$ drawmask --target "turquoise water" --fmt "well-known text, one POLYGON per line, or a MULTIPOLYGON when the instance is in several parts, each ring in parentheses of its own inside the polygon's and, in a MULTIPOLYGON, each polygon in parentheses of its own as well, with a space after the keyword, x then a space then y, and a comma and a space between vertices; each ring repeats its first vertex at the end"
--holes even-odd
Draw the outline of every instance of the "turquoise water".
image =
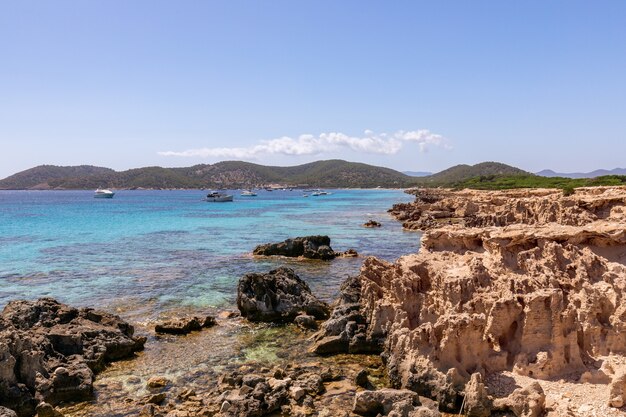
POLYGON ((310 234, 328 234, 335 250, 356 249, 361 255, 372 255, 391 260, 403 254, 418 251, 420 234, 402 231, 399 223, 391 219, 386 211, 393 203, 411 201, 412 197, 398 190, 332 190, 332 195, 303 198, 300 191, 259 191, 258 197, 240 197, 236 191, 234 203, 209 203, 201 201, 204 191, 182 191, 119 191, 112 200, 94 199, 92 191, 0 191, 0 307, 10 300, 51 296, 72 305, 111 308, 125 316, 138 320, 152 318, 160 312, 185 308, 191 309, 222 308, 234 305, 237 280, 246 272, 265 271, 280 265, 290 265, 308 282, 316 294, 328 300, 333 298, 341 281, 348 275, 357 273, 364 258, 340 259, 330 262, 277 259, 256 259, 249 254, 257 244, 310 234), (365 228, 361 225, 370 218, 380 221, 384 226, 378 230, 365 228))

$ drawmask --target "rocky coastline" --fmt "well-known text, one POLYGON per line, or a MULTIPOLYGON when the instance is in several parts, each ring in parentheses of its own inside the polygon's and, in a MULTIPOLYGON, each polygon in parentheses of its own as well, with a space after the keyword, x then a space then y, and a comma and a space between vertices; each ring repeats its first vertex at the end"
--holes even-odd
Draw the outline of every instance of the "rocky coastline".
MULTIPOLYGON (((199 330, 210 332, 226 323, 275 323, 298 332, 298 344, 309 353, 276 365, 253 361, 222 373, 202 390, 177 385, 157 375, 148 381, 149 394, 139 398, 125 398, 111 408, 125 411, 119 415, 175 417, 208 416, 352 416, 433 417, 450 414, 472 416, 618 416, 626 413, 626 187, 581 188, 567 197, 559 190, 488 191, 428 189, 411 190, 416 202, 396 205, 389 211, 408 230, 423 230, 420 253, 408 254, 391 263, 371 257, 365 260, 359 275, 347 278, 332 306, 318 300, 294 269, 282 268, 261 274, 246 274, 239 282, 237 302, 241 315, 180 319, 161 324, 162 333, 183 334, 199 330)), ((13 409, 20 417, 72 415, 68 408, 54 409, 65 400, 80 401, 92 395, 93 375, 111 361, 133 356, 146 341, 133 335, 132 327, 117 317, 86 309, 76 310, 48 298, 33 302, 10 303, 0 317, 0 405, 13 409), (6 401, 18 392, 24 393, 26 406, 6 401), (26 349, 19 346, 20 339, 32 340, 37 349, 26 349), (41 363, 23 374, 24 363, 41 363)), ((327 236, 295 238, 281 243, 262 245, 254 250, 257 256, 288 256, 324 260, 335 258, 327 236)), ((0 416, 13 414, 0 408, 0 416)))

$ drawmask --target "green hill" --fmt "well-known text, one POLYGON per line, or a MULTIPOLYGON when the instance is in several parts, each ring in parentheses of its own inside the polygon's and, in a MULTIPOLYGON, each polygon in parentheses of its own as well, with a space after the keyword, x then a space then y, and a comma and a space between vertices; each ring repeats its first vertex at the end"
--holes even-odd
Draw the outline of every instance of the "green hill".
POLYGON ((418 183, 425 185, 434 185, 451 186, 457 183, 473 178, 489 176, 507 176, 532 175, 525 171, 515 167, 501 163, 495 162, 484 162, 474 165, 457 165, 432 175, 419 178, 418 183))
POLYGON ((292 186, 323 187, 327 188, 340 187, 405 187, 414 185, 413 178, 392 169, 338 160, 328 160, 290 167, 277 167, 260 165, 241 161, 225 161, 210 165, 204 164, 183 168, 146 167, 117 172, 110 169, 90 166, 70 167, 62 167, 47 165, 40 166, 18 173, 0 181, 0 189, 91 189, 100 187, 115 188, 231 188, 258 187, 270 184, 280 184, 292 186))

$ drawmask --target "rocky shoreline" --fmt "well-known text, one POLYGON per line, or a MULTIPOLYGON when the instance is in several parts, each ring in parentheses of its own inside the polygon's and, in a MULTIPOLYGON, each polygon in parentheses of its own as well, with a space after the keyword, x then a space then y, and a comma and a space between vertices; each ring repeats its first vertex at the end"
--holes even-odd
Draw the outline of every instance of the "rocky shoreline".
MULTIPOLYGON (((353 416, 434 417, 448 413, 472 416, 618 416, 626 412, 626 189, 618 187, 583 188, 568 196, 557 190, 478 191, 414 190, 416 202, 396 205, 389 211, 409 230, 423 230, 421 252, 404 256, 393 263, 367 257, 358 276, 348 278, 341 287, 339 299, 330 306, 318 300, 294 271, 283 267, 265 274, 249 274, 240 279, 237 303, 243 317, 193 318, 170 321, 161 328, 177 334, 200 330, 210 332, 227 322, 274 322, 302 332, 296 343, 313 354, 272 366, 262 362, 249 362, 223 373, 200 391, 177 385, 156 375, 148 381, 148 394, 140 398, 122 398, 111 415, 160 416, 353 416)), ((315 236, 258 246, 255 254, 290 256, 321 260, 334 258, 328 237, 315 236)), ((37 415, 58 416, 52 406, 61 403, 42 394, 46 391, 31 384, 32 397, 52 403, 37 415)), ((7 370, 17 368, 6 355, 0 363, 0 381, 12 380, 7 370)), ((146 342, 128 333, 128 323, 116 325, 137 349, 146 342)), ((56 375, 59 364, 50 360, 46 375, 56 375)), ((0 330, 9 335, 19 330, 5 326, 4 312, 0 330)), ((5 405, 8 391, 0 391, 0 405, 5 405)), ((33 407, 19 411, 20 416, 33 415, 33 407)), ((60 361, 74 362, 70 351, 60 361)), ((119 358, 115 355, 96 362, 100 364, 119 358)), ((60 410, 72 416, 71 406, 60 410)), ((76 321, 90 318, 78 313, 76 321)), ((51 352, 57 355, 58 341, 51 352)), ((69 328, 85 326, 82 321, 69 328)))

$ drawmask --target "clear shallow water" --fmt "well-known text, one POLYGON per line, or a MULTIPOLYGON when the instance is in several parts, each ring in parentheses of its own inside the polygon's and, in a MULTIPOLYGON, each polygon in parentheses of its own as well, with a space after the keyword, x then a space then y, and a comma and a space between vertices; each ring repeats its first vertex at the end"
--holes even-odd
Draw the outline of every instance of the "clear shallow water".
MULTIPOLYGON (((63 413, 69 417, 128 417, 138 415, 124 400, 146 395, 145 382, 153 375, 165 375, 178 387, 192 387, 202 392, 214 383, 219 373, 249 363, 261 363, 269 366, 310 361, 335 366, 338 359, 313 357, 307 350, 309 336, 293 326, 256 325, 239 319, 219 320, 215 327, 183 337, 154 335, 153 324, 160 317, 189 313, 202 314, 224 309, 234 310, 237 280, 245 273, 266 271, 284 264, 291 267, 309 284, 316 295, 328 301, 334 298, 342 281, 359 270, 364 258, 340 258, 333 261, 301 261, 283 258, 254 258, 249 254, 257 244, 310 234, 328 234, 336 251, 355 248, 361 255, 372 255, 389 260, 418 250, 420 233, 405 232, 385 211, 394 203, 411 201, 413 197, 396 190, 332 190, 333 195, 303 198, 301 192, 259 191, 258 197, 237 197, 233 203, 207 203, 202 201, 203 191, 119 191, 112 200, 95 199, 90 191, 0 191, 0 308, 10 300, 48 296, 76 306, 91 306, 115 312, 135 324, 138 333, 148 337, 145 350, 134 359, 115 363, 97 377, 95 400, 70 406, 63 413), (369 219, 380 221, 384 227, 373 229, 361 227, 369 219)), ((359 366, 364 358, 349 354, 345 360, 359 366)))
POLYGON ((165 310, 225 308, 233 305, 237 281, 244 273, 267 270, 285 264, 293 266, 319 296, 328 300, 334 296, 340 283, 346 276, 357 272, 364 258, 338 259, 332 262, 306 262, 282 259, 255 259, 249 254, 257 244, 310 234, 328 234, 335 250, 356 249, 361 255, 373 255, 390 260, 418 249, 420 236, 413 232, 403 232, 399 223, 391 219, 386 211, 393 203, 411 201, 412 197, 398 190, 332 190, 333 195, 303 198, 300 191, 259 191, 258 197, 240 197, 236 191, 234 203, 209 203, 201 201, 204 191, 119 191, 113 199, 94 199, 92 191, 0 191, 0 307, 12 299, 51 296, 69 304, 113 309, 127 318, 139 321, 149 320, 165 310), (362 223, 371 218, 383 222, 381 229, 363 228, 362 223))

